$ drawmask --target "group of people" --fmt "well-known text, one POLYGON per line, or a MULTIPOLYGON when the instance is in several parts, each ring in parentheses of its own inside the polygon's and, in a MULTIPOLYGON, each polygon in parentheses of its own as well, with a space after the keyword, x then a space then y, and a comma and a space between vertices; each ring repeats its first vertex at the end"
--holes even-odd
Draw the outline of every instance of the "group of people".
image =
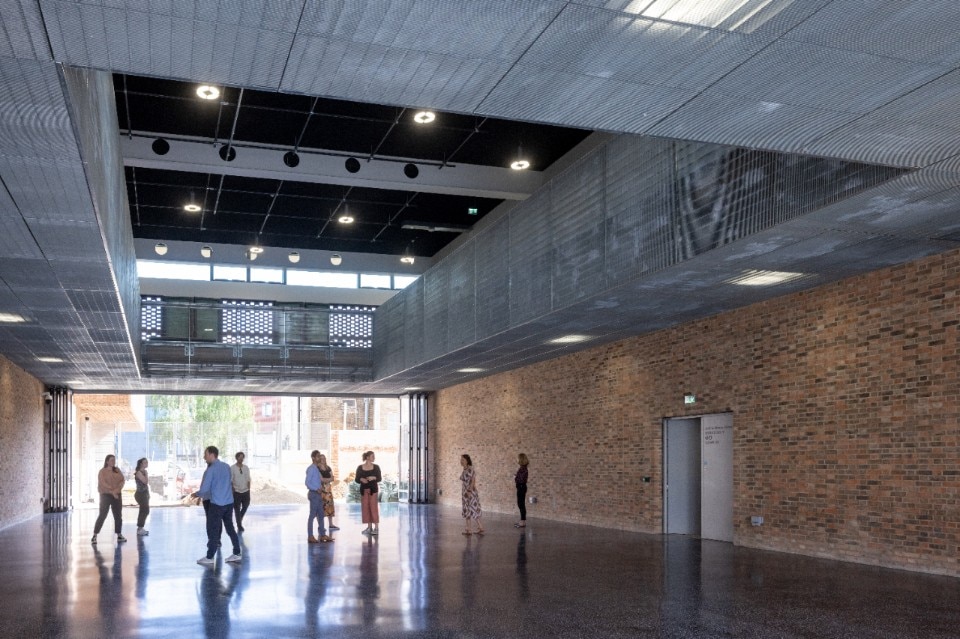
MULTIPOLYGON (((219 527, 227 526, 228 534, 233 530, 233 516, 236 520, 236 530, 244 531, 243 520, 250 503, 251 480, 249 467, 244 464, 245 455, 242 451, 235 454, 236 463, 231 467, 219 460, 219 450, 213 445, 204 450, 204 458, 208 466, 203 475, 200 488, 192 497, 203 502, 207 517, 208 543, 208 557, 213 557, 209 552, 209 537, 215 526, 211 519, 211 514, 220 521, 219 527)), ((91 542, 95 545, 108 513, 112 511, 117 542, 121 543, 127 541, 122 532, 122 503, 121 492, 127 479, 116 465, 116 457, 111 454, 106 456, 103 467, 98 474, 98 491, 100 495, 100 507, 91 542)), ((137 462, 134 474, 135 486, 135 499, 139 507, 137 526, 137 536, 147 536, 150 532, 144 527, 150 511, 150 491, 147 471, 150 461, 146 458, 140 458, 137 462)), ((234 554, 239 562, 239 543, 234 543, 234 554)), ((216 537, 218 547, 221 530, 217 526, 216 537)))
MULTIPOLYGON (((213 565, 224 528, 232 544, 232 554, 225 560, 230 563, 243 561, 238 532, 244 532, 243 520, 250 503, 250 470, 244 465, 245 453, 237 452, 233 467, 220 460, 218 447, 208 446, 204 451, 204 459, 207 464, 199 489, 191 496, 203 504, 206 515, 207 553, 196 562, 202 565, 213 565)), ((311 452, 311 463, 306 470, 305 485, 308 491, 309 512, 307 528, 309 544, 334 542, 332 532, 340 529, 334 523, 333 470, 320 450, 311 452), (315 536, 315 521, 319 534, 315 536)), ((106 456, 103 467, 98 474, 98 491, 100 495, 100 509, 91 542, 95 544, 108 512, 112 511, 118 543, 127 541, 122 534, 121 492, 126 479, 116 464, 116 458, 112 454, 106 456)), ((379 531, 379 485, 382 475, 373 451, 365 451, 362 456, 363 463, 357 467, 354 481, 360 486, 361 518, 365 527, 362 534, 377 536, 379 531)), ((482 513, 477 485, 477 475, 470 455, 462 454, 460 460, 462 470, 461 475, 462 515, 465 520, 464 535, 483 534, 482 513)), ((134 475, 136 486, 135 498, 139 506, 137 533, 141 537, 150 534, 144 527, 149 511, 148 459, 142 457, 137 463, 134 475)), ((519 529, 526 526, 526 499, 529 458, 521 452, 518 456, 518 469, 514 477, 520 520, 513 525, 519 529)))
MULTIPOLYGON (((477 475, 470 455, 464 453, 459 460, 463 469, 460 476, 462 501, 462 516, 465 520, 465 529, 463 535, 483 534, 485 532, 482 525, 482 512, 477 485, 477 475)), ((520 453, 517 458, 519 467, 514 478, 517 495, 517 503, 520 513, 520 520, 513 525, 518 528, 524 528, 526 524, 526 495, 529 476, 528 468, 529 460, 526 454, 520 453)))

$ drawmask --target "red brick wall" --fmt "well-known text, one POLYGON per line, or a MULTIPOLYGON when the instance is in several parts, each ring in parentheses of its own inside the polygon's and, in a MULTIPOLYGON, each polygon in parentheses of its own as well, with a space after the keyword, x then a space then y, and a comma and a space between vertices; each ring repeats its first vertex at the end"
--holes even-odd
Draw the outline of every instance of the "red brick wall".
POLYGON ((954 251, 647 335, 599 347, 438 392, 433 399, 437 484, 440 503, 459 504, 459 454, 471 453, 479 473, 482 505, 488 511, 515 512, 512 477, 516 452, 525 451, 531 458, 530 494, 540 499, 528 516, 660 533, 662 522, 662 418, 730 411, 734 414, 735 544, 960 576, 960 418, 958 366, 960 355, 960 251, 954 251), (749 517, 763 513, 766 525, 751 528, 749 517), (697 404, 684 406, 684 392, 696 393, 697 404))
POLYGON ((42 513, 43 482, 45 463, 44 448, 43 399, 44 386, 40 382, 0 355, 0 529, 42 513))

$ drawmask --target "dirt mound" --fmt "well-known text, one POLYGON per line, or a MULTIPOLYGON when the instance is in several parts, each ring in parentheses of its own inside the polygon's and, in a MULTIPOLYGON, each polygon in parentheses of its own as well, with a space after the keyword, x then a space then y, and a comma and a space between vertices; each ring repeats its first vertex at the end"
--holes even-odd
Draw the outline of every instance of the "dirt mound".
POLYGON ((306 503, 307 499, 305 495, 305 490, 300 492, 294 492, 278 482, 258 474, 252 474, 251 491, 251 502, 262 504, 295 504, 306 503))

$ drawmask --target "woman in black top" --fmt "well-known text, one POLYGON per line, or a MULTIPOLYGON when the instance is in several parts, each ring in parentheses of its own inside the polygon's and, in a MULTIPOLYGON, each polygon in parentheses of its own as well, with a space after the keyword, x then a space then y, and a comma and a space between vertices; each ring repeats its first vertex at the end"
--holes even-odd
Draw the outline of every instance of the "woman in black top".
POLYGON ((139 506, 137 526, 137 536, 145 536, 150 533, 144 528, 147 517, 150 511, 149 501, 150 497, 147 468, 149 464, 147 458, 142 458, 138 460, 134 475, 136 488, 135 495, 135 499, 139 506))
POLYGON ((360 485, 362 517, 362 523, 368 524, 362 534, 378 535, 379 514, 378 503, 379 496, 378 485, 382 478, 380 468, 374 463, 375 457, 373 451, 366 451, 362 456, 364 463, 358 466, 354 480, 360 485))
POLYGON ((519 468, 515 476, 515 481, 517 493, 517 503, 520 513, 520 521, 515 524, 515 527, 522 528, 526 526, 526 510, 525 505, 528 477, 528 466, 529 462, 528 457, 523 453, 519 453, 518 458, 519 468))

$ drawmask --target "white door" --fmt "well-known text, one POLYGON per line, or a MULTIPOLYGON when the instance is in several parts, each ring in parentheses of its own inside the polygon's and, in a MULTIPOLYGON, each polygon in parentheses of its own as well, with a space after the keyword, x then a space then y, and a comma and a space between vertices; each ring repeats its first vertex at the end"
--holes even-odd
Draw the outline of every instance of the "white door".
POLYGON ((664 533, 671 534, 699 535, 701 518, 701 471, 700 467, 701 443, 700 420, 696 418, 677 418, 664 421, 664 494, 665 512, 664 533))
POLYGON ((701 465, 701 538, 733 542, 733 416, 729 413, 725 414, 707 415, 700 418, 702 442, 701 465))

